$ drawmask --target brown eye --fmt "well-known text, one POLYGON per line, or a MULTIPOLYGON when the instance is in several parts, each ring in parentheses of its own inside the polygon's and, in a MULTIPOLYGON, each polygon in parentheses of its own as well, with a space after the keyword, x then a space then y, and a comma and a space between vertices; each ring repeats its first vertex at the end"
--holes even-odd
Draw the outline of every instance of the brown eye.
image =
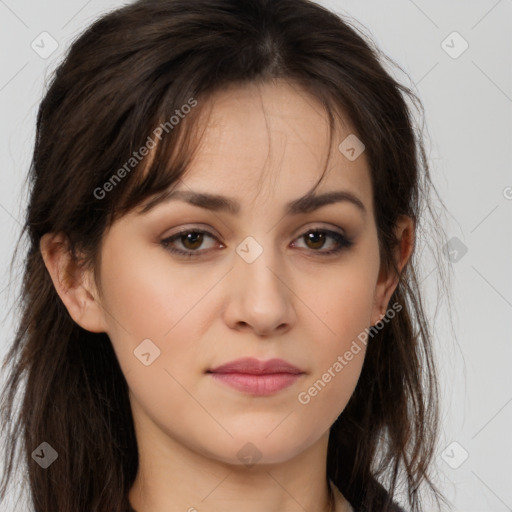
POLYGON ((217 241, 217 238, 209 232, 197 229, 187 229, 189 230, 184 230, 160 242, 170 252, 183 256, 198 256, 207 250, 198 250, 203 246, 205 239, 210 238, 217 241), (179 243, 184 248, 182 249, 175 247, 179 243))
POLYGON ((326 237, 324 232, 310 232, 304 235, 303 235, 309 248, 314 249, 319 249, 324 245, 326 237))
POLYGON ((199 248, 203 242, 204 234, 201 232, 191 232, 180 236, 181 243, 183 244, 186 249, 194 250, 199 248))
MULTIPOLYGON (((304 242, 307 248, 321 256, 330 255, 341 252, 343 249, 351 247, 354 243, 353 241, 348 239, 343 235, 335 231, 327 230, 313 229, 303 234, 298 240, 302 239, 304 242), (326 250, 320 250, 326 245, 326 241, 330 239, 334 241, 334 248, 326 250)), ((331 247, 333 244, 331 241, 331 247)))
MULTIPOLYGON (((191 257, 199 256, 212 247, 200 249, 208 238, 218 241, 216 237, 207 231, 196 229, 188 229, 175 234, 160 242, 166 250, 180 256, 191 257), (177 244, 181 244, 181 248, 176 247, 177 244)), ((303 234, 297 240, 303 240, 307 248, 312 252, 322 256, 332 255, 352 246, 354 242, 350 240, 341 234, 334 231, 328 230, 313 229, 303 234), (334 248, 326 250, 320 250, 326 245, 328 246, 329 239, 334 248)))

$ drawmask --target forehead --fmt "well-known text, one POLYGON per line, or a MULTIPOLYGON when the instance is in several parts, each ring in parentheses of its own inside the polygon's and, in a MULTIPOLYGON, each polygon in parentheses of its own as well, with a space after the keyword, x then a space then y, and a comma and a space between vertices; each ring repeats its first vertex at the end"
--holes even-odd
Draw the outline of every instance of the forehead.
POLYGON ((364 152, 354 160, 349 160, 338 147, 343 141, 354 133, 347 119, 337 117, 330 155, 329 152, 329 120, 323 106, 316 98, 295 84, 282 80, 272 82, 232 86, 216 93, 210 97, 206 115, 198 120, 205 123, 196 155, 181 181, 192 189, 246 199, 264 197, 283 203, 305 194, 318 182, 327 164, 326 174, 318 188, 318 192, 340 189, 348 190, 362 199, 371 211, 371 179, 364 152))

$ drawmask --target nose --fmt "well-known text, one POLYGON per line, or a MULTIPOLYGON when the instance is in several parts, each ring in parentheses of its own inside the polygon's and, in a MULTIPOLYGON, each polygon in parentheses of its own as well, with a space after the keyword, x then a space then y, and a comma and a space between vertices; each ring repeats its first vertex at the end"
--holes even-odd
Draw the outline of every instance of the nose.
POLYGON ((287 279, 287 275, 282 264, 279 264, 272 250, 266 248, 255 260, 250 263, 238 254, 235 256, 234 269, 229 273, 228 292, 228 303, 224 313, 226 324, 232 329, 242 331, 251 331, 259 336, 271 336, 278 333, 282 334, 288 331, 296 321, 296 316, 293 300, 294 296, 287 279))

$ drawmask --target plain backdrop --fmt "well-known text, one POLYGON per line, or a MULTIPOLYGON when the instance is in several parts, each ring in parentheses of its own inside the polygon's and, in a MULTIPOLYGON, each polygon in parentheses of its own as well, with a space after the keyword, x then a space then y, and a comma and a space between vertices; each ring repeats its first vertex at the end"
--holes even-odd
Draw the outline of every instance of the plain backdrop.
MULTIPOLYGON (((397 0, 387 1, 326 0, 318 2, 356 21, 385 53, 398 63, 409 77, 396 76, 414 89, 424 104, 430 166, 436 186, 447 206, 445 229, 450 243, 445 256, 453 263, 453 309, 441 308, 435 321, 436 335, 435 348, 439 364, 442 405, 442 439, 434 459, 439 484, 453 504, 453 510, 461 512, 512 511, 512 378, 512 338, 508 324, 512 317, 512 44, 512 0, 447 1, 435 0, 397 0)), ((0 298, 3 315, 0 339, 0 354, 3 358, 13 336, 16 319, 10 311, 19 282, 21 265, 17 266, 9 283, 9 265, 23 219, 27 196, 24 182, 33 150, 36 112, 48 78, 60 61, 70 42, 100 14, 124 4, 118 0, 0 0, 0 146, 1 168, 0 207, 0 257, 3 271, 0 277, 0 298), (43 55, 41 37, 47 52, 58 45, 52 55, 43 55)), ((426 271, 424 283, 432 308, 439 302, 426 271)), ((23 509, 8 504, 1 507, 4 512, 18 512, 23 509)))

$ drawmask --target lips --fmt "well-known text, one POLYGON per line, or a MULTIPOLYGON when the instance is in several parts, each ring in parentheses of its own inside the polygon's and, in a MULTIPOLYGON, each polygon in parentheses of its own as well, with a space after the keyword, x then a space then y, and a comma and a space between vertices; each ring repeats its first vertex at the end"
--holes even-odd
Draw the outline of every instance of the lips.
POLYGON ((281 374, 285 373, 292 374, 299 374, 304 373, 302 370, 282 359, 271 359, 267 361, 263 361, 253 358, 241 358, 216 367, 208 371, 207 373, 227 374, 232 373, 256 375, 277 374, 281 374))
POLYGON ((216 380, 243 393, 262 396, 271 395, 294 384, 305 372, 293 365, 282 359, 273 359, 266 361, 260 361, 254 358, 242 358, 219 366, 207 371, 216 380))

